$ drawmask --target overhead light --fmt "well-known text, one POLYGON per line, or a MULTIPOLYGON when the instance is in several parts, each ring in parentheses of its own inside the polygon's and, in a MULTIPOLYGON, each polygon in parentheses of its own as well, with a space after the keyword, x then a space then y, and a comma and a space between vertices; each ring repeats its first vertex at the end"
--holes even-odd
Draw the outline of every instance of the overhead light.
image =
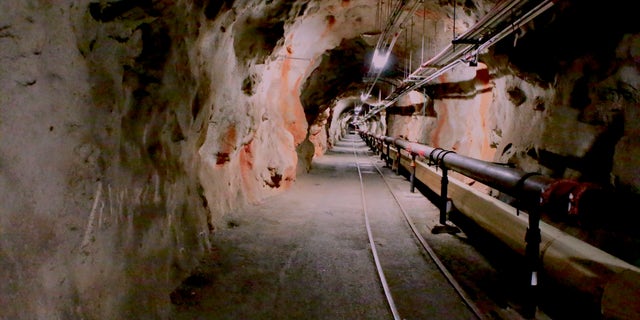
POLYGON ((371 96, 368 94, 362 93, 360 96, 361 103, 362 102, 366 102, 366 100, 371 96))
POLYGON ((376 49, 374 52, 372 63, 374 68, 377 69, 383 69, 387 62, 389 57, 390 52, 389 51, 385 54, 380 52, 376 49))

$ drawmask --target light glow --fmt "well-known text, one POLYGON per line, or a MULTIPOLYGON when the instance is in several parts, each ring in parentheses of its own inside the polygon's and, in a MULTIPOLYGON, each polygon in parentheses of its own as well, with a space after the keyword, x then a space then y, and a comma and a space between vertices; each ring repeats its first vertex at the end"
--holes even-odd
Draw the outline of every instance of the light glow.
POLYGON ((372 63, 374 68, 380 70, 384 68, 388 60, 390 52, 384 53, 379 52, 377 49, 374 52, 372 63))

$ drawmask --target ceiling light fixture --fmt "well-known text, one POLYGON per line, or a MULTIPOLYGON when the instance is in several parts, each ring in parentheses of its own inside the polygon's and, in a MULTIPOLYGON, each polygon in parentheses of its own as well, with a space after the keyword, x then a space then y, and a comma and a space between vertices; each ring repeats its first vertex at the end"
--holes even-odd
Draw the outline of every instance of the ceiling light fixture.
POLYGON ((375 69, 380 70, 384 68, 388 61, 390 54, 390 50, 387 51, 386 54, 381 52, 376 49, 373 56, 372 64, 375 69))

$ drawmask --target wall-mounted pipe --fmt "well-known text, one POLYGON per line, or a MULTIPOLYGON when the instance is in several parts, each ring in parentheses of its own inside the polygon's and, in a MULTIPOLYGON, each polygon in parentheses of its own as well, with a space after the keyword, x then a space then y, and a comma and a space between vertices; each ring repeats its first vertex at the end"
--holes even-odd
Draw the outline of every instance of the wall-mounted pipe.
POLYGON ((594 184, 573 181, 553 179, 543 175, 526 171, 508 166, 480 160, 460 155, 454 152, 446 150, 387 136, 373 136, 374 139, 393 145, 408 152, 425 158, 436 165, 455 171, 506 194, 518 199, 521 205, 529 207, 537 207, 541 205, 551 208, 567 208, 567 214, 580 216, 581 212, 592 209, 581 205, 580 200, 585 199, 584 195, 601 193, 602 188, 594 184))
MULTIPOLYGON (((640 319, 640 268, 626 262, 562 231, 541 221, 540 225, 541 237, 540 266, 545 275, 559 283, 572 288, 590 298, 592 303, 600 304, 601 313, 605 319, 640 319)), ((526 245, 523 240, 529 226, 527 213, 518 214, 516 209, 455 179, 450 179, 448 194, 458 210, 516 252, 525 255, 526 245)), ((386 159, 411 170, 412 154, 418 154, 428 159, 430 152, 437 152, 436 148, 427 149, 422 145, 386 136, 373 136, 361 131, 361 135, 367 135, 384 143, 380 150, 386 153, 386 159), (408 151, 409 155, 403 154, 402 150, 408 151)), ((424 162, 415 161, 416 167, 415 177, 436 193, 440 194, 441 174, 424 162)), ((444 166, 466 167, 469 163, 469 171, 481 170, 486 167, 459 155, 450 153, 445 156, 444 166)), ((523 172, 512 168, 495 168, 495 164, 485 162, 490 171, 499 171, 505 180, 495 186, 512 186, 512 179, 523 172)), ((532 193, 539 187, 546 186, 552 188, 558 181, 550 178, 536 175, 527 187, 532 193)))

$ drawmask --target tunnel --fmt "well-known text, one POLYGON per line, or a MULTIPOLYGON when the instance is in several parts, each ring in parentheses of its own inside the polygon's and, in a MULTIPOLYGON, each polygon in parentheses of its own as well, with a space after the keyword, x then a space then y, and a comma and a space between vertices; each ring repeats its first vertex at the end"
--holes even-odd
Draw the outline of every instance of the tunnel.
POLYGON ((640 319, 640 30, 633 1, 491 0, 29 0, 0 2, 0 319, 407 319, 640 319), (392 242, 394 228, 416 229, 415 235, 392 242), (513 183, 496 183, 506 171, 522 173, 513 183), (465 168, 467 162, 477 164, 478 175, 465 168), (407 218, 387 216, 399 209, 407 218), (414 252, 418 241, 427 251, 414 252), (379 250, 386 260, 371 257, 379 250))

